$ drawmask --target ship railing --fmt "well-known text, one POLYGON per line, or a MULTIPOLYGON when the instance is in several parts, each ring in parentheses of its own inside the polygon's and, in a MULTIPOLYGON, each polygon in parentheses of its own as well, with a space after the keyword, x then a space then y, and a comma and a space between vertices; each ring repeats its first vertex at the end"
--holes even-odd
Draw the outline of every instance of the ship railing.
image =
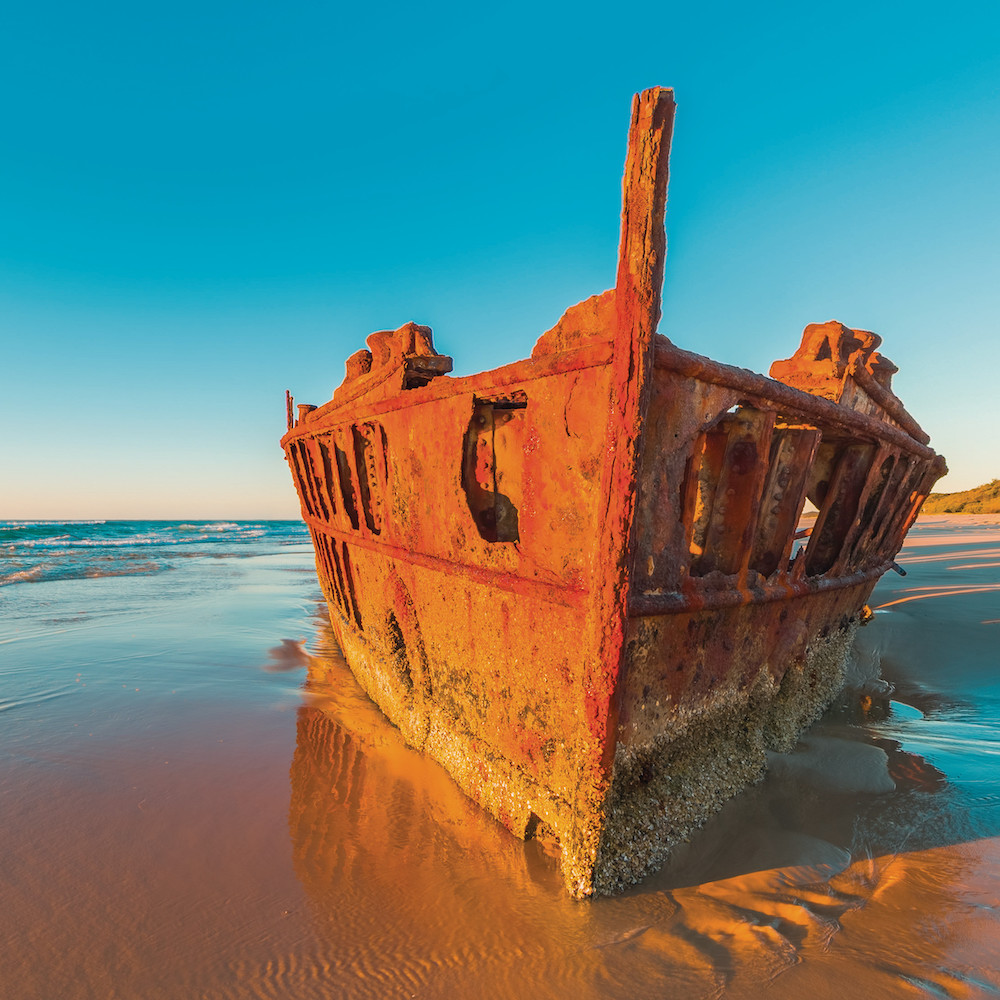
POLYGON ((678 376, 675 394, 704 409, 697 414, 698 430, 678 442, 677 451, 654 454, 644 474, 642 489, 678 491, 663 508, 678 510, 677 524, 659 525, 650 515, 638 536, 639 556, 634 573, 630 608, 633 614, 651 614, 693 606, 749 603, 855 584, 879 577, 890 565, 931 486, 941 474, 944 465, 935 453, 891 422, 800 391, 760 375, 680 350, 662 339, 656 344, 655 369, 678 376), (644 551, 649 551, 647 575, 640 561, 644 551), (809 525, 807 506, 815 512, 809 525))

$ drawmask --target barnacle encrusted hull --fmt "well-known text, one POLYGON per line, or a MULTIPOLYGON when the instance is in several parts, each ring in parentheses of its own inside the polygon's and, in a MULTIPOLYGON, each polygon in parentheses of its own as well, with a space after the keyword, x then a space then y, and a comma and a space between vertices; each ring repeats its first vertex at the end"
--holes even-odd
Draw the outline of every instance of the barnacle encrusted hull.
POLYGON ((575 896, 612 892, 642 877, 726 799, 763 773, 766 748, 787 749, 836 694, 855 628, 876 580, 889 568, 922 501, 945 467, 891 389, 892 364, 878 354, 879 337, 834 322, 807 327, 799 350, 765 377, 680 350, 657 334, 665 248, 663 224, 673 103, 670 91, 654 89, 635 97, 623 187, 622 229, 616 287, 573 307, 537 343, 530 359, 470 377, 450 378, 451 359, 435 353, 430 329, 413 324, 375 335, 348 361, 345 381, 324 407, 300 406, 282 441, 316 549, 317 569, 336 635, 358 680, 410 743, 440 761, 466 792, 520 837, 546 830, 559 839, 566 885, 575 896), (799 529, 807 499, 819 510, 810 529, 799 529))

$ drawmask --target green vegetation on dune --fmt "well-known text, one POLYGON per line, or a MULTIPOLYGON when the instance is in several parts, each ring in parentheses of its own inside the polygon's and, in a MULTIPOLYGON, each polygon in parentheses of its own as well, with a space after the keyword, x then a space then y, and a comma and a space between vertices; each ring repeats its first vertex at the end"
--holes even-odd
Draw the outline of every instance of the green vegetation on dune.
POLYGON ((922 513, 964 513, 973 514, 1000 513, 1000 478, 970 490, 946 494, 931 493, 922 508, 922 513))

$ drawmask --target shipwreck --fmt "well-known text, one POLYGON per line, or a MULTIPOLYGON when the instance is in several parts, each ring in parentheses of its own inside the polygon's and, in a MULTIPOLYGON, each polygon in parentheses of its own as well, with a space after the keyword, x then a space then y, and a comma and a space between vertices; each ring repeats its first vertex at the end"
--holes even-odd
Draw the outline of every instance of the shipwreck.
POLYGON ((770 378, 684 351, 657 333, 666 248, 664 220, 674 103, 671 90, 656 88, 635 96, 628 140, 616 287, 572 307, 537 342, 529 359, 468 377, 451 377, 452 359, 435 352, 430 328, 414 324, 370 335, 329 402, 319 407, 288 404, 288 430, 282 442, 315 548, 317 570, 334 632, 359 683, 409 742, 441 763, 467 793, 516 835, 557 837, 566 885, 574 896, 616 892, 646 874, 726 800, 764 773, 766 748, 786 750, 834 698, 871 590, 892 563, 923 501, 946 466, 890 387, 895 367, 878 352, 879 336, 832 322, 807 326, 796 354, 772 365, 770 378), (802 516, 808 500, 817 510, 808 527, 802 516))

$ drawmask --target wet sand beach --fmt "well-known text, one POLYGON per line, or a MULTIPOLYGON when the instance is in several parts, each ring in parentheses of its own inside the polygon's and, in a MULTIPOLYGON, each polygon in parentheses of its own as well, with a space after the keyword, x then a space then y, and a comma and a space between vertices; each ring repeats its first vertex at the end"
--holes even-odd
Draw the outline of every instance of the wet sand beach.
POLYGON ((441 768, 410 750, 357 687, 325 622, 306 534, 294 526, 273 537, 266 528, 250 542, 130 548, 67 579, 40 562, 14 566, 0 590, 0 942, 4 958, 0 997, 16 1000, 256 998, 687 998, 991 997, 1000 992, 1000 515, 921 517, 897 560, 908 576, 886 575, 873 595, 874 620, 860 632, 850 673, 856 689, 807 734, 794 753, 773 757, 767 778, 728 804, 664 869, 619 897, 577 902, 566 897, 551 847, 519 842, 464 798, 441 768))

